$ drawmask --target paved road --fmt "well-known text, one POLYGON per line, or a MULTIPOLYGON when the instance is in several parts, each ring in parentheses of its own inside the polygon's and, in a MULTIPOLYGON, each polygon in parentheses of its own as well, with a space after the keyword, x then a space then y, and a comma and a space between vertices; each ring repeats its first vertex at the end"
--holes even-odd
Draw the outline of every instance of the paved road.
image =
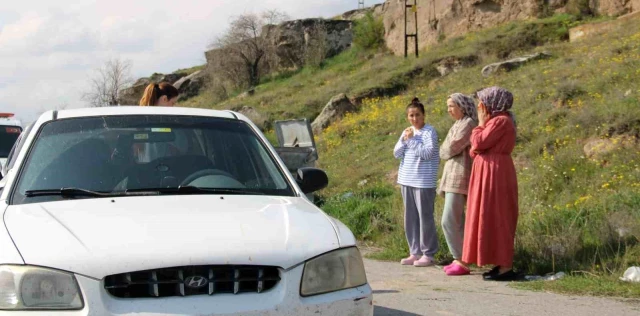
POLYGON ((437 267, 424 268, 404 267, 396 263, 365 260, 368 279, 374 291, 375 316, 452 315, 559 315, 576 316, 593 315, 640 316, 640 300, 630 300, 567 296, 548 293, 533 292, 514 289, 504 283, 483 281, 480 274, 461 277, 448 277, 437 267))

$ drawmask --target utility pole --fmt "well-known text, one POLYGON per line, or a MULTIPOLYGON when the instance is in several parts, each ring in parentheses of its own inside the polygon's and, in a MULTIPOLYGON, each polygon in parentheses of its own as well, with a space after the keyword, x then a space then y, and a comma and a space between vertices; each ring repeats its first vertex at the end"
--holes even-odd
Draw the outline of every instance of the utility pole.
POLYGON ((365 7, 364 0, 358 0, 358 9, 364 9, 365 7))
POLYGON ((415 56, 419 58, 418 45, 418 27, 417 4, 417 0, 413 0, 413 4, 409 4, 409 0, 404 0, 405 4, 404 16, 405 20, 404 34, 405 36, 405 58, 408 57, 408 38, 414 38, 415 48, 415 56), (415 28, 415 33, 411 34, 407 34, 408 23, 409 25, 408 17, 408 13, 409 9, 414 15, 415 28))

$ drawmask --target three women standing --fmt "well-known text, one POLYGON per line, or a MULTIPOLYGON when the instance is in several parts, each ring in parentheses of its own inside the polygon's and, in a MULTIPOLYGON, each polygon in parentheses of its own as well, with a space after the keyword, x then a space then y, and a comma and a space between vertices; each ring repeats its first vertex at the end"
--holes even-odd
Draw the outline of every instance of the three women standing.
MULTIPOLYGON (((445 203, 442 225, 454 262, 443 269, 449 275, 462 275, 471 273, 467 264, 494 265, 493 269, 483 275, 486 280, 506 281, 513 280, 518 276, 513 272, 514 241, 518 217, 518 190, 516 173, 511 154, 515 146, 516 128, 514 117, 510 110, 513 105, 513 95, 504 88, 490 87, 477 92, 479 101, 476 112, 473 100, 467 96, 457 93, 450 96, 447 102, 449 115, 456 120, 445 140, 440 151, 440 158, 447 160, 438 192, 445 195, 445 203), (466 197, 467 213, 462 221, 466 197)), ((400 263, 418 266, 433 265, 433 256, 437 250, 437 240, 433 218, 434 177, 437 171, 439 160, 433 153, 438 148, 436 132, 431 126, 424 124, 424 109, 415 98, 407 108, 407 115, 412 127, 405 130, 394 149, 394 157, 402 159, 398 178, 405 205, 405 230, 411 254, 400 263)))

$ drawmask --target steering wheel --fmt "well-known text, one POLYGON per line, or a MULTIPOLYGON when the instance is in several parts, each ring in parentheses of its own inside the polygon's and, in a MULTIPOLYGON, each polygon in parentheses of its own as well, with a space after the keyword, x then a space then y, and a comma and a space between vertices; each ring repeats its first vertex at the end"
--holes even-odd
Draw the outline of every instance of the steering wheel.
POLYGON ((217 169, 204 169, 195 172, 186 177, 181 183, 180 186, 186 186, 188 185, 195 180, 206 176, 215 175, 219 175, 227 177, 239 183, 235 178, 234 176, 227 172, 217 169))

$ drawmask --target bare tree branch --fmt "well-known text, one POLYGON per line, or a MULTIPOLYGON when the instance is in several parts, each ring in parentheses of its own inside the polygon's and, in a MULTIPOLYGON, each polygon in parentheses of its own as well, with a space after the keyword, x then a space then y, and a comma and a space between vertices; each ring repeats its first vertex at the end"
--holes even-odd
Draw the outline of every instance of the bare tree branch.
POLYGON ((127 60, 123 60, 117 58, 106 61, 104 65, 96 70, 94 75, 91 79, 91 86, 88 91, 83 94, 82 99, 93 107, 113 106, 118 105, 119 95, 120 91, 127 87, 132 83, 131 70, 131 62, 127 60))
POLYGON ((260 15, 251 13, 238 16, 233 18, 230 23, 228 30, 221 36, 215 39, 211 46, 224 51, 229 54, 223 58, 225 58, 224 62, 218 62, 215 68, 223 68, 221 69, 213 69, 212 72, 231 73, 244 73, 242 77, 245 85, 249 87, 255 86, 259 83, 261 75, 266 71, 263 68, 267 67, 269 63, 265 60, 265 56, 271 56, 270 52, 273 48, 269 44, 266 38, 266 34, 262 34, 266 29, 267 33, 270 28, 264 26, 280 23, 289 18, 287 14, 274 10, 261 13, 260 15), (232 71, 228 68, 236 68, 232 71), (242 72, 237 70, 242 68, 242 72))

